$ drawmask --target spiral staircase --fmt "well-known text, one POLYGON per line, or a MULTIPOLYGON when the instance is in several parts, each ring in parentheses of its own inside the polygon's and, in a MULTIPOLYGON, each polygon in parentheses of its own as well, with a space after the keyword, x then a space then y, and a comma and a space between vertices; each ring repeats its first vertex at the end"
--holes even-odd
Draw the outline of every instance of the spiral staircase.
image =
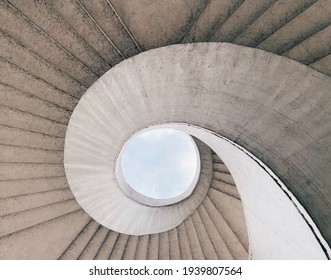
MULTIPOLYGON (((77 202, 68 184, 63 164, 66 130, 72 112, 82 96, 103 74, 121 62, 142 52, 170 45, 200 42, 225 42, 267 51, 298 62, 309 67, 302 75, 307 77, 307 88, 312 76, 320 80, 320 87, 315 87, 316 93, 308 102, 302 99, 284 100, 295 110, 302 110, 307 121, 302 126, 313 126, 321 131, 311 131, 311 137, 320 141, 310 148, 322 157, 309 160, 302 155, 299 164, 285 167, 282 162, 274 170, 288 186, 292 186, 292 178, 302 176, 302 191, 293 186, 293 191, 317 225, 329 245, 331 241, 330 220, 330 168, 330 98, 325 98, 319 91, 330 91, 331 61, 331 6, 329 0, 223 0, 140 1, 100 0, 41 0, 36 1, 14 0, 1 0, 0 5, 0 58, 1 62, 0 99, 0 259, 249 259, 249 244, 242 202, 230 172, 220 158, 213 152, 211 185, 203 202, 180 225, 168 231, 152 234, 132 235, 116 232, 101 225, 90 217, 77 202), (303 174, 295 173, 301 168, 303 174), (320 114, 311 114, 316 109, 320 114)), ((269 165, 268 158, 253 147, 248 147, 269 165)), ((301 137, 284 125, 285 134, 289 137, 301 137)), ((243 139, 241 145, 249 145, 243 139)))

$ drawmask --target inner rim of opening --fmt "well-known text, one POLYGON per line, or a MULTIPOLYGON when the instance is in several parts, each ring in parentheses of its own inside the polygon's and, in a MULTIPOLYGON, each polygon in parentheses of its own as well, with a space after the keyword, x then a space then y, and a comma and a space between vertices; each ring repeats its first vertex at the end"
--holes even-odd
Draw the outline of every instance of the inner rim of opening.
POLYGON ((170 199, 181 196, 189 191, 188 195, 193 191, 200 171, 200 161, 196 145, 191 136, 186 133, 179 130, 167 128, 154 128, 144 130, 131 138, 124 146, 121 152, 120 159, 121 170, 124 179, 128 186, 138 193, 148 198, 161 200, 170 199))

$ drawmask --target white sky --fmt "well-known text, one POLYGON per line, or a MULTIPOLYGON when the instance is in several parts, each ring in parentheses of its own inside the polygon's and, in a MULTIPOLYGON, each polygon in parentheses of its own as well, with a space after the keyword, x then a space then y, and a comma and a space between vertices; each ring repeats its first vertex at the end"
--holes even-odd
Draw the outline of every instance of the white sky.
POLYGON ((185 133, 177 130, 165 128, 161 128, 147 131, 133 138, 128 144, 123 152, 121 161, 123 174, 128 184, 137 191, 146 196, 154 198, 170 198, 181 194, 188 188, 194 177, 198 163, 194 146, 189 136, 185 133))

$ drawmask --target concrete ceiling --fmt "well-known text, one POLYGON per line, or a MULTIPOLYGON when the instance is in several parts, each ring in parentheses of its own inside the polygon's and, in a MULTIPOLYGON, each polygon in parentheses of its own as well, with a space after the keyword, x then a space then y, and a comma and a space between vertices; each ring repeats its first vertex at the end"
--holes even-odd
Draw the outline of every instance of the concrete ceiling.
MULTIPOLYGON (((290 58, 331 76, 331 9, 330 0, 223 0, 127 0, 47 0, 43 1, 1 0, 0 19, 1 24, 0 47, 0 155, 0 215, 1 222, 7 225, 0 238, 0 258, 40 258, 43 253, 29 254, 33 247, 19 247, 20 252, 5 254, 3 248, 13 248, 19 240, 24 243, 26 236, 32 236, 47 247, 50 241, 44 236, 56 227, 66 231, 71 222, 74 226, 67 237, 59 236, 57 241, 62 247, 48 249, 47 259, 61 257, 78 238, 85 238, 71 258, 81 257, 85 247, 98 248, 107 241, 110 249, 117 239, 118 244, 132 243, 131 253, 137 246, 138 237, 118 237, 89 219, 73 198, 66 181, 63 166, 63 151, 66 128, 72 111, 83 94, 101 75, 123 60, 148 50, 173 44, 196 42, 227 42, 264 50, 290 58)), ((140 245, 146 252, 149 238, 143 237, 140 245)), ((115 258, 125 258, 119 244, 119 251, 115 258)), ((96 253, 86 254, 90 258, 96 257, 96 253)), ((163 238, 171 242, 167 232, 163 238)), ((198 240, 194 234, 192 244, 198 240)), ((186 256, 195 257, 191 251, 186 256)), ((112 251, 103 253, 109 257, 112 251)), ((198 254, 196 258, 202 258, 203 254, 198 254)))

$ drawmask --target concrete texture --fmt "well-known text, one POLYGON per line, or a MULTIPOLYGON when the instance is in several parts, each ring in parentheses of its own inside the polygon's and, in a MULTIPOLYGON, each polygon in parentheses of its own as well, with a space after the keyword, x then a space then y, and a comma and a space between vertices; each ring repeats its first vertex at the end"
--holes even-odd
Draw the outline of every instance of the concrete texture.
MULTIPOLYGON (((0 199, 16 196, 22 197, 22 209, 35 205, 33 193, 46 192, 68 188, 64 173, 50 177, 51 166, 45 169, 39 164, 39 172, 28 178, 27 174, 37 164, 58 163, 63 155, 64 139, 60 134, 59 124, 67 125, 72 111, 82 95, 105 71, 119 62, 146 50, 181 42, 211 41, 232 42, 238 37, 260 43, 256 47, 297 60, 331 76, 330 49, 330 7, 328 0, 310 1, 240 1, 234 0, 168 1, 166 6, 163 1, 116 1, 112 0, 80 1, 37 1, 31 5, 24 1, 0 1, 1 54, 0 71, 0 110, 5 110, 9 115, 0 117, 0 157, 6 176, 10 174, 10 180, 0 178, 0 199), (26 166, 27 170, 24 178, 20 175, 26 166), (25 123, 25 116, 31 121, 25 123)), ((327 160, 330 143, 329 95, 320 96, 321 91, 329 92, 330 86, 324 87, 325 77, 309 89, 309 84, 320 77, 314 72, 291 73, 286 71, 279 79, 269 80, 263 84, 264 75, 257 83, 264 90, 275 89, 277 82, 279 86, 274 99, 268 100, 273 109, 289 117, 294 123, 287 127, 288 119, 270 117, 265 110, 257 111, 257 115, 262 114, 263 123, 257 118, 253 119, 247 130, 238 141, 272 168, 288 186, 296 190, 301 202, 311 215, 330 244, 329 213, 330 179, 326 179, 330 167, 327 160), (279 135, 265 129, 269 126, 270 130, 283 131, 279 135), (283 160, 279 160, 282 153, 288 153, 283 160), (295 96, 288 92, 302 92, 295 96), (255 121, 254 133, 246 134, 252 130, 255 121), (289 75, 286 83, 280 83, 289 75), (277 159, 271 165, 270 158, 277 159), (271 134, 275 139, 266 137, 271 134)), ((70 214, 70 207, 64 216, 55 207, 50 209, 56 218, 48 220, 35 219, 35 211, 24 212, 26 222, 18 232, 6 237, 0 237, 1 249, 0 258, 58 258, 60 253, 53 250, 54 245, 62 251, 62 245, 69 246, 86 224, 86 215, 70 214), (57 228, 58 238, 49 243, 48 235, 57 228), (67 223, 76 228, 76 232, 61 231, 67 223)), ((230 101, 238 103, 237 116, 220 120, 221 126, 216 129, 222 135, 222 126, 238 128, 250 122, 240 112, 244 109, 250 111, 250 102, 242 103, 242 97, 254 96, 254 87, 249 88, 247 82, 237 96, 230 101)), ((145 236, 139 239, 137 257, 157 258, 158 238, 145 236)), ((214 111, 222 111, 226 114, 229 101, 225 95, 234 90, 234 85, 224 81, 220 88, 233 87, 219 96, 224 100, 226 106, 213 108, 210 117, 213 127, 217 126, 214 111)), ((116 233, 110 232, 104 241, 96 258, 107 258, 116 239, 116 233)), ((216 235, 215 226, 208 222, 206 226, 214 233, 212 242, 219 258, 230 258, 219 238, 213 239, 216 235)), ((191 258, 190 243, 180 235, 181 258, 191 258)), ((204 88, 191 84, 196 98, 194 106, 203 102, 203 97, 198 98, 195 88, 205 92, 204 88)), ((250 78, 250 61, 237 65, 250 78)), ((273 58, 262 72, 276 67, 273 58)), ((51 193, 45 194, 45 201, 50 201, 51 193)), ((197 120, 202 111, 195 109, 197 120)), ((207 220, 204 210, 199 210, 200 214, 207 220)), ((208 71, 203 79, 210 79, 208 71)), ((177 231, 186 234, 180 226, 177 231)), ((187 101, 178 98, 183 104, 187 101)), ((260 95, 261 103, 265 101, 260 95)))
MULTIPOLYGON (((101 154, 113 154, 132 133, 155 123, 181 122, 203 128, 207 128, 240 144, 262 158, 279 178, 285 181, 288 188, 306 209, 317 225, 316 234, 323 233, 316 238, 328 240, 329 224, 322 221, 328 217, 329 203, 326 198, 329 193, 327 168, 328 164, 327 156, 306 147, 322 147, 327 144, 323 138, 319 141, 317 136, 325 133, 319 130, 309 130, 310 124, 302 121, 307 113, 316 112, 316 118, 320 114, 310 101, 309 95, 319 96, 321 103, 328 99, 330 84, 329 78, 297 63, 265 52, 226 44, 199 44, 168 47, 142 54, 117 66, 106 74, 88 90, 73 113, 74 124, 70 121, 67 135, 79 140, 65 145, 68 149, 75 149, 74 153, 68 153, 68 161, 65 160, 69 183, 80 171, 74 166, 84 166, 88 163, 98 163, 102 158, 101 154), (94 136, 107 131, 104 141, 113 143, 112 148, 99 155, 95 145, 92 153, 79 148, 83 141, 90 142, 90 135, 94 136), (300 155, 316 165, 308 164, 311 168, 299 168, 300 176, 296 176, 294 167, 300 155), (284 110, 297 99, 301 100, 300 109, 284 110), (294 169, 290 176, 280 163, 285 160, 294 169), (308 186, 304 188, 303 181, 305 176, 311 180, 306 183, 318 190, 313 196, 308 186), (97 102, 108 109, 111 114, 111 119, 107 114, 97 102), (90 134, 82 133, 81 123, 84 123, 84 131, 88 130, 90 134), (320 193, 319 203, 314 203, 314 198, 320 193), (288 130, 293 124, 296 120, 295 129, 288 130), (83 115, 83 120, 77 121, 78 117, 83 115), (106 122, 112 129, 107 129, 106 122), (318 214, 320 219, 314 219, 318 214), (124 107, 122 100, 126 100, 124 107)), ((328 248, 327 243, 319 244, 308 224, 302 229, 305 222, 294 207, 294 217, 279 223, 271 232, 277 235, 286 236, 282 253, 276 247, 252 248, 251 253, 254 258, 324 258, 323 247, 328 248), (301 248, 291 250, 294 240, 290 241, 297 231, 302 231, 301 245, 307 242, 316 248, 306 251, 301 248), (287 228, 287 234, 280 233, 282 228, 287 228), (298 252, 292 255, 286 251, 298 252)), ((228 195, 218 193, 214 187, 209 192, 208 203, 213 205, 226 224, 231 222, 236 215, 231 215, 231 211, 225 211, 224 205, 241 206, 238 193, 227 190, 228 195)), ((250 238, 260 240, 263 226, 270 230, 271 226, 259 216, 260 208, 256 206, 253 216, 262 223, 259 227, 253 222, 248 221, 249 228, 259 228, 259 233, 255 232, 250 238)), ((218 181, 227 184, 234 184, 232 176, 214 170, 212 177, 218 181)), ((275 239, 264 234, 267 244, 279 244, 275 239)), ((195 250, 198 250, 197 241, 193 234, 192 240, 195 250)), ((271 202, 274 195, 268 194, 264 200, 271 202)), ((293 206, 284 194, 285 205, 293 206)), ((186 220, 186 228, 191 229, 191 220, 186 220)), ((110 166, 114 159, 108 158, 105 164, 110 166)), ((257 191, 252 197, 262 196, 263 192, 257 191)), ((192 253, 194 257, 200 256, 199 250, 192 253)), ((239 239, 243 229, 239 229, 236 235, 239 239)), ((326 115, 322 115, 320 122, 325 122, 326 115)), ((265 179, 268 185, 272 186, 272 181, 265 179)), ((248 205, 252 198, 248 198, 244 205, 248 205)), ((272 209, 285 208, 279 205, 272 209)), ((268 209, 267 204, 260 209, 268 209)), ((240 240, 239 244, 245 244, 244 240, 240 240)), ((205 138, 204 141, 214 148, 205 138)), ((271 216, 277 215, 270 210, 271 216)), ((326 123, 323 129, 329 129, 326 123)), ((232 238, 230 232, 226 238, 232 238)))

